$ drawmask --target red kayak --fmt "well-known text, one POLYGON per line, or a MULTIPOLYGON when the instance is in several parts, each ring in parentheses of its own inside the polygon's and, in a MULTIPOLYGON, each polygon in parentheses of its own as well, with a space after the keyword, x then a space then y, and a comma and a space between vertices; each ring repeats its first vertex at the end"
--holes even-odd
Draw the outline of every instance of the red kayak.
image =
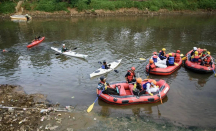
MULTIPOLYGON (((210 73, 215 72, 212 70, 215 70, 215 65, 213 59, 212 62, 212 66, 204 66, 199 64, 201 64, 201 60, 197 61, 199 62, 194 62, 190 61, 191 55, 190 55, 193 50, 190 51, 186 54, 187 60, 186 59, 184 66, 185 64, 185 67, 195 72, 202 73, 210 73)), ((201 53, 203 50, 204 49, 200 49, 201 53)), ((211 58, 211 55, 210 56, 211 58)))
MULTIPOLYGON (((153 96, 149 95, 146 91, 146 94, 142 94, 141 96, 137 97, 137 96, 133 94, 133 89, 134 85, 133 84, 123 83, 119 83, 113 84, 112 83, 111 88, 115 88, 118 87, 119 93, 121 95, 104 94, 100 92, 102 91, 97 89, 97 95, 102 94, 98 97, 102 100, 108 103, 118 105, 124 105, 137 104, 150 103, 154 103, 160 101, 160 97, 162 99, 166 97, 167 94, 170 89, 169 85, 163 80, 156 80, 157 82, 156 86, 157 84, 159 87, 159 91, 154 93, 153 92, 153 96)), ((142 83, 142 85, 146 83, 146 82, 150 82, 154 79, 145 79, 142 83)))
MULTIPOLYGON (((175 64, 172 66, 168 66, 165 68, 159 68, 157 67, 153 69, 150 69, 150 73, 149 70, 149 64, 146 65, 146 72, 151 74, 160 75, 169 75, 173 73, 175 71, 181 67, 182 61, 181 56, 179 60, 180 61, 176 61, 175 59, 175 64)), ((175 55, 175 53, 171 53, 173 54, 174 57, 175 55)), ((168 58, 168 53, 167 56, 168 58)))
POLYGON ((27 46, 27 48, 31 48, 32 47, 39 44, 40 43, 46 38, 44 37, 40 38, 39 39, 39 40, 33 42, 27 46))

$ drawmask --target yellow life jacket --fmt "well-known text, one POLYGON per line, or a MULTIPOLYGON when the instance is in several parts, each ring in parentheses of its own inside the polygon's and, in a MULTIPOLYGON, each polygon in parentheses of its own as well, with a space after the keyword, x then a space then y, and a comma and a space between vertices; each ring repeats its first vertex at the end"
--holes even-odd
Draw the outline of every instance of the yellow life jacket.
POLYGON ((104 83, 105 89, 106 90, 107 90, 107 86, 108 87, 106 83, 107 82, 104 83))
POLYGON ((133 89, 133 91, 136 91, 137 84, 135 82, 133 89))

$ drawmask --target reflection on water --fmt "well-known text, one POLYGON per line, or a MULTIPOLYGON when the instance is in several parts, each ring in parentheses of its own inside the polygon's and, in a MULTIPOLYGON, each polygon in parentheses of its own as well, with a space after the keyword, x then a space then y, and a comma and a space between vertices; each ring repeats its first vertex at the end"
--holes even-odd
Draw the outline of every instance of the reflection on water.
MULTIPOLYGON (((9 20, 0 20, 0 50, 6 49, 12 52, 4 53, 0 52, 0 84, 18 84, 24 87, 26 93, 42 93, 47 95, 49 100, 54 103, 58 102, 64 105, 77 105, 77 108, 86 109, 87 106, 93 102, 96 96, 95 90, 100 76, 90 79, 89 74, 96 70, 101 66, 98 61, 107 60, 108 63, 119 59, 123 59, 117 69, 119 73, 112 71, 105 75, 110 82, 119 81, 123 81, 126 73, 132 66, 136 66, 136 71, 142 78, 146 78, 145 67, 148 61, 140 61, 139 58, 144 58, 148 59, 154 51, 159 51, 164 47, 170 52, 174 52, 179 48, 184 55, 193 47, 207 48, 211 53, 213 57, 216 57, 215 48, 216 44, 216 16, 177 16, 133 17, 78 18, 60 19, 33 19, 30 23, 22 22, 16 23, 9 20), (55 47, 60 48, 63 43, 70 49, 77 47, 75 51, 82 54, 86 54, 89 56, 87 60, 61 55, 55 55, 56 52, 52 51, 49 47, 55 47), (30 49, 25 48, 34 37, 39 35, 46 37, 44 41, 38 45, 30 49)), ((162 76, 150 75, 150 78, 157 79, 164 79, 171 87, 167 98, 163 100, 163 104, 158 103, 141 105, 121 106, 110 105, 99 100, 99 106, 96 102, 94 109, 105 116, 123 115, 135 115, 140 116, 145 115, 149 115, 155 118, 164 118, 174 122, 181 123, 184 125, 213 127, 216 120, 216 106, 215 99, 216 93, 215 82, 215 77, 211 74, 199 75, 182 67, 169 76, 162 76)))

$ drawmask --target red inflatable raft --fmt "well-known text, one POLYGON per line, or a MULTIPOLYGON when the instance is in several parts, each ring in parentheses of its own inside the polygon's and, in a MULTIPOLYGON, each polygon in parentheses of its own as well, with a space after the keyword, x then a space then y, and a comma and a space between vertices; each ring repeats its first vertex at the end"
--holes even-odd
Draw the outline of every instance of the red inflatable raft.
MULTIPOLYGON (((97 95, 102 94, 98 97, 102 100, 108 103, 118 105, 128 105, 133 104, 150 103, 154 103, 160 101, 160 96, 161 94, 161 99, 165 98, 170 88, 168 84, 163 80, 156 80, 159 87, 159 92, 157 92, 153 93, 153 96, 152 96, 148 94, 142 94, 142 95, 138 97, 135 95, 133 95, 133 84, 124 83, 120 83, 112 84, 111 87, 114 88, 118 87, 120 95, 105 94, 101 93, 101 92, 102 91, 97 89, 97 95)), ((142 83, 142 85, 149 81, 150 82, 153 80, 151 79, 145 79, 142 83)))
POLYGON ((33 42, 27 46, 27 48, 31 48, 32 47, 39 44, 40 43, 46 38, 44 37, 40 38, 39 39, 39 40, 33 42))
MULTIPOLYGON (((212 66, 207 67, 207 66, 200 65, 201 63, 201 61, 197 62, 192 62, 190 61, 191 57, 191 55, 190 55, 193 50, 190 51, 186 54, 187 60, 186 59, 184 66, 185 64, 185 67, 195 72, 202 73, 212 73, 213 71, 214 69, 215 71, 215 65, 213 59, 212 62, 212 66)), ((202 50, 204 49, 200 49, 200 52, 204 51, 202 50)))
MULTIPOLYGON (((172 66, 168 66, 165 68, 159 68, 157 67, 153 69, 150 69, 150 73, 149 70, 149 64, 146 65, 146 72, 151 74, 160 75, 170 75, 171 74, 179 68, 181 67, 182 61, 181 56, 179 61, 176 61, 175 59, 175 64, 172 66)), ((175 55, 175 53, 171 53, 173 54, 174 57, 175 55)), ((168 53, 167 56, 168 58, 168 53)))

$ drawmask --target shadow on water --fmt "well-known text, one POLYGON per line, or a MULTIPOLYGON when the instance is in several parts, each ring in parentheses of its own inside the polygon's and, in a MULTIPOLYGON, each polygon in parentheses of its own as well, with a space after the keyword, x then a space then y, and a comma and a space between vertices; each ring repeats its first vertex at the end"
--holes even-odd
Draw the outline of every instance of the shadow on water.
MULTIPOLYGON (((138 116, 140 117, 144 115, 149 116, 154 115, 158 117, 159 118, 161 117, 161 113, 159 108, 161 104, 160 102, 148 104, 142 104, 119 106, 121 105, 113 105, 103 102, 105 101, 99 100, 98 103, 100 107, 101 105, 101 109, 98 109, 99 114, 100 114, 105 117, 111 116, 114 117, 112 116, 118 117, 116 116, 121 117, 125 116, 125 114, 130 115, 138 116), (156 111, 155 109, 157 109, 157 112, 154 112, 156 111), (153 109, 154 107, 154 110, 153 109)), ((168 100, 168 97, 167 96, 162 100, 163 102, 164 105, 168 100)))

